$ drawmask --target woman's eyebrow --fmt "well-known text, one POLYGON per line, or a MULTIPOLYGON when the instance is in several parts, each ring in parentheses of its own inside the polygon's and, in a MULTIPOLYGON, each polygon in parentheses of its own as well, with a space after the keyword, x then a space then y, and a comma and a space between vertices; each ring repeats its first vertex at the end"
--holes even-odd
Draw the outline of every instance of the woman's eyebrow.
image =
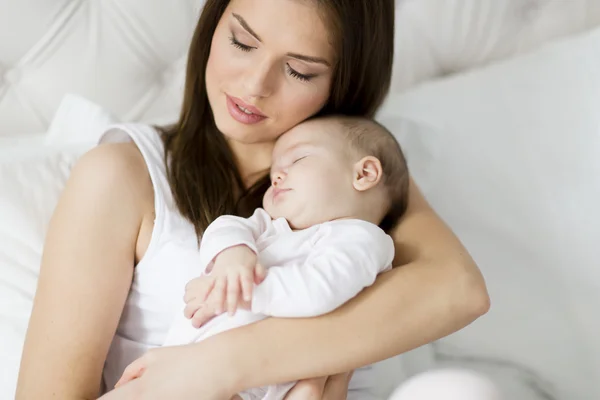
POLYGON ((240 15, 235 13, 232 13, 232 15, 240 24, 246 31, 254 37, 260 42, 262 42, 261 38, 256 33, 240 15))
POLYGON ((295 53, 287 53, 288 56, 304 61, 312 63, 319 63, 325 65, 329 67, 331 66, 329 62, 326 60, 322 58, 310 56, 303 55, 295 53))
MULTIPOLYGON (((287 56, 303 61, 313 63, 317 63, 322 64, 329 67, 331 66, 329 62, 323 58, 311 56, 304 55, 296 53, 287 53, 287 56)), ((247 32, 260 42, 262 43, 262 40, 259 36, 249 25, 244 19, 243 17, 236 13, 232 13, 232 15, 240 24, 247 32)))

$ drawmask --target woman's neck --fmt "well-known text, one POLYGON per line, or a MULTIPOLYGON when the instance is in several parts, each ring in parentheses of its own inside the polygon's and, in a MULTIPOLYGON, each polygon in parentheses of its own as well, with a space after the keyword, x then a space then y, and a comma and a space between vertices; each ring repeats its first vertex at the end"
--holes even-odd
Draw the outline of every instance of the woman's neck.
POLYGON ((246 187, 250 187, 258 180, 263 177, 265 173, 269 171, 271 165, 274 142, 251 144, 246 144, 231 140, 227 140, 232 152, 237 167, 246 187))

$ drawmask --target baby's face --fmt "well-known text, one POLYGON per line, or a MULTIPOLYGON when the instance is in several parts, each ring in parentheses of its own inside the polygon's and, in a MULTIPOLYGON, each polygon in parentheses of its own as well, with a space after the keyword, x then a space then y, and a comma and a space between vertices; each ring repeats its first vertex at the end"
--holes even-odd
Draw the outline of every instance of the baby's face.
POLYGON ((271 172, 271 186, 266 193, 263 200, 263 208, 274 218, 285 217, 294 229, 304 229, 317 224, 348 216, 350 199, 354 195, 353 180, 354 161, 343 136, 339 134, 340 127, 329 121, 314 120, 300 124, 282 136, 277 142, 274 148, 271 172))

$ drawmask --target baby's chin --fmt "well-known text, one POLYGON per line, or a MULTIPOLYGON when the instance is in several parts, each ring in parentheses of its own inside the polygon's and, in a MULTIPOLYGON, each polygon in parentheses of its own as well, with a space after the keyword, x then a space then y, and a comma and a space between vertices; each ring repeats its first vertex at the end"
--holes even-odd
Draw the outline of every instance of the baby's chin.
POLYGON ((265 204, 263 207, 266 212, 268 213, 271 218, 271 219, 275 220, 281 218, 287 219, 288 223, 290 219, 290 215, 288 215, 280 209, 282 207, 276 207, 265 204))
POLYGON ((300 228, 298 227, 304 225, 290 213, 286 213, 281 204, 277 206, 271 205, 266 202, 263 205, 263 209, 268 213, 272 220, 277 220, 275 219, 283 218, 287 221, 291 228, 296 230, 305 228, 300 228))

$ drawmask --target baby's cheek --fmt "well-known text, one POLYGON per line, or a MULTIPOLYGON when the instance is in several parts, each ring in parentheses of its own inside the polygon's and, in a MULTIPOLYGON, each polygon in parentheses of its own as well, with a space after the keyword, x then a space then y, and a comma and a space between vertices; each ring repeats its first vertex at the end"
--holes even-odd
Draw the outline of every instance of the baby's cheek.
POLYGON ((263 197, 263 208, 266 203, 267 203, 271 196, 272 192, 272 186, 270 186, 265 193, 263 197))
POLYGON ((319 183, 318 193, 321 198, 321 202, 328 203, 334 201, 338 197, 341 185, 339 183, 333 176, 328 179, 322 179, 319 183))

